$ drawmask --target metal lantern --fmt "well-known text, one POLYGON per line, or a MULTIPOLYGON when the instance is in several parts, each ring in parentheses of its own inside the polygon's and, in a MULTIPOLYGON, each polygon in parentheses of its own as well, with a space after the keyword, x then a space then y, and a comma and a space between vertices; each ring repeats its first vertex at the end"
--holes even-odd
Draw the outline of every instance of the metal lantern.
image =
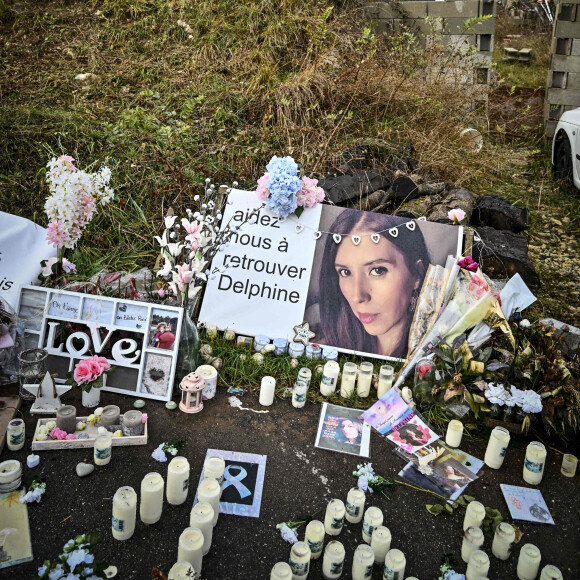
POLYGON ((182 399, 179 405, 180 410, 186 413, 198 413, 203 409, 202 392, 205 385, 204 379, 196 372, 192 372, 185 376, 180 383, 180 388, 182 392, 182 399))

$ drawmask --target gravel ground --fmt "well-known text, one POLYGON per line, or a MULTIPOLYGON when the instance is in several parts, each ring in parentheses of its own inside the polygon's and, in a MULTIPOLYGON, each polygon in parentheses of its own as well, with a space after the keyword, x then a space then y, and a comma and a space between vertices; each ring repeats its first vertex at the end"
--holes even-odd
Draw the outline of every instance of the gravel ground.
MULTIPOLYGON (((208 447, 267 455, 266 473, 260 518, 221 515, 214 531, 212 549, 203 561, 203 579, 244 579, 267 578, 274 563, 288 559, 290 548, 277 531, 275 524, 323 509, 332 497, 344 499, 357 480, 351 473, 361 461, 356 457, 318 449, 313 446, 320 408, 308 402, 303 410, 295 410, 288 401, 277 400, 266 415, 230 408, 225 390, 219 388, 217 397, 197 416, 166 410, 161 402, 147 402, 150 431, 148 445, 114 448, 112 462, 82 480, 74 473, 77 462, 92 459, 92 450, 41 451, 41 465, 48 479, 47 490, 40 504, 29 505, 34 561, 0 571, 0 579, 30 579, 44 559, 57 557, 67 539, 87 531, 97 531, 104 542, 97 549, 97 558, 118 566, 120 580, 146 580, 154 567, 167 572, 177 558, 178 536, 188 524, 195 488, 208 447), (151 452, 162 442, 175 437, 186 441, 181 453, 191 464, 191 491, 185 504, 173 507, 165 503, 161 521, 149 527, 138 521, 135 535, 125 543, 113 540, 110 529, 112 498, 117 488, 127 484, 138 490, 144 474, 155 470, 166 476, 168 466, 151 459, 151 452)), ((426 580, 436 579, 443 554, 452 554, 458 561, 456 571, 464 573, 466 566, 460 559, 463 509, 451 516, 430 516, 424 505, 438 502, 436 497, 400 485, 389 490, 388 497, 367 494, 367 504, 381 508, 393 537, 392 546, 401 549, 407 557, 406 575, 426 580)), ((491 557, 491 540, 486 538, 484 548, 491 558, 490 579, 515 578, 517 555, 522 544, 533 543, 542 550, 542 566, 550 562, 561 569, 566 579, 580 578, 580 562, 576 551, 580 543, 578 477, 569 480, 560 475, 561 454, 550 450, 541 489, 556 526, 517 522, 524 535, 509 561, 503 562, 491 557)), ((466 490, 487 506, 500 509, 506 521, 512 521, 498 484, 524 485, 521 475, 525 445, 509 447, 503 469, 497 471, 484 467, 479 478, 466 490)), ((404 462, 373 432, 370 458, 377 472, 385 477, 395 477, 404 462)), ((349 578, 354 550, 361 542, 362 524, 346 524, 338 538, 346 547, 345 578, 349 578)), ((23 408, 27 425, 26 446, 21 452, 4 451, 0 459, 16 458, 26 463, 36 420, 27 413, 28 403, 23 408)), ((123 412, 130 408, 134 398, 102 392, 101 404, 118 404, 123 412)), ((467 439, 461 448, 482 459, 486 441, 467 439)), ((321 578, 322 559, 312 562, 310 578, 321 578)), ((245 395, 244 406, 260 409, 256 396, 245 395)), ((67 399, 82 415, 79 394, 73 393, 67 399)), ((376 565, 372 578, 380 578, 382 571, 376 565)), ((25 478, 37 471, 25 469, 25 478)))

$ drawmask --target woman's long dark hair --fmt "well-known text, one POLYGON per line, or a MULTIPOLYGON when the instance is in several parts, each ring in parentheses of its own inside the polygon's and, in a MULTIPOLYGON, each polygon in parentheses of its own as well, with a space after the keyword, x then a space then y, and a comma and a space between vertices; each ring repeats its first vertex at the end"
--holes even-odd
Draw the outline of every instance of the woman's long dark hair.
MULTIPOLYGON (((353 313, 339 286, 338 274, 335 269, 335 259, 340 245, 334 242, 332 235, 327 234, 320 276, 320 308, 322 332, 326 344, 358 351, 378 354, 378 338, 368 334, 360 321, 353 313)), ((407 266, 412 274, 420 280, 419 289, 421 288, 429 262, 429 257, 423 236, 417 224, 412 232, 403 224, 408 220, 388 215, 352 210, 345 210, 339 214, 330 228, 331 233, 338 233, 344 236, 366 231, 377 232, 402 252, 407 266), (385 230, 399 225, 397 238, 392 236, 385 230), (421 271, 417 270, 416 262, 421 259, 423 266, 421 271)), ((391 356, 406 357, 408 329, 403 342, 391 356)), ((412 321, 413 311, 411 309, 408 315, 408 328, 412 321)), ((340 243, 348 243, 347 239, 340 243)))

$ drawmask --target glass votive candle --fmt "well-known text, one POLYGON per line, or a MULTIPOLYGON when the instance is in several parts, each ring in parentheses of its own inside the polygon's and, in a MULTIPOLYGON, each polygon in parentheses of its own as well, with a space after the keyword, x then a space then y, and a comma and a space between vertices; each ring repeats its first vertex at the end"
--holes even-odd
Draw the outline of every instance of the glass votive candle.
POLYGON ((315 560, 319 558, 322 554, 325 532, 324 524, 317 520, 313 520, 308 523, 305 532, 305 540, 309 546, 311 551, 311 559, 315 560))
POLYGON ((445 441, 448 446, 456 448, 460 446, 462 438, 464 427, 462 422, 457 420, 451 420, 448 425, 446 433, 445 441))
POLYGON ((494 469, 499 469, 503 463, 510 440, 510 434, 508 430, 503 427, 498 426, 493 429, 490 436, 484 457, 484 461, 487 466, 494 469))
POLYGON ((563 580, 563 576, 560 570, 556 566, 550 565, 546 565, 542 570, 540 576, 540 580, 563 580))
POLYGON ((6 433, 7 435, 7 446, 10 451, 18 451, 23 448, 25 441, 25 422, 21 419, 17 418, 12 420, 8 424, 6 433))
POLYGON ((351 523, 358 523, 362 520, 365 501, 365 492, 357 487, 352 487, 347 494, 346 506, 345 507, 346 511, 345 516, 347 521, 351 523))
POLYGON ((192 565, 196 573, 196 577, 200 577, 202 568, 203 556, 203 548, 204 540, 203 533, 197 527, 188 527, 184 529, 179 538, 178 549, 178 561, 187 561, 192 565))
POLYGON ((275 348, 274 353, 277 356, 282 356, 287 353, 288 345, 288 341, 284 338, 278 338, 273 341, 273 343, 275 348))
POLYGON ((521 548, 517 565, 517 576, 519 580, 535 580, 538 572, 541 560, 541 554, 539 549, 533 544, 526 544, 521 548))
POLYGON ((310 549, 307 543, 302 541, 299 541, 292 545, 289 561, 289 564, 292 570, 293 580, 301 580, 307 578, 309 571, 311 555, 310 549))
POLYGON ((474 550, 471 555, 468 564, 466 574, 466 580, 475 580, 482 577, 487 577, 490 565, 489 558, 486 553, 481 550, 474 550))
POLYGON ((371 544, 370 543, 374 529, 379 526, 383 524, 383 515, 382 511, 378 507, 371 506, 364 512, 364 517, 362 531, 362 538, 367 544, 371 544))
POLYGON ((333 536, 339 535, 343 526, 346 512, 344 503, 339 499, 331 499, 327 506, 324 523, 326 534, 333 536))
POLYGON ((470 527, 481 527, 486 514, 485 508, 481 502, 477 501, 471 501, 466 508, 463 525, 463 530, 466 531, 470 527))
POLYGON ((292 396, 292 403, 293 407, 298 408, 303 408, 305 405, 308 387, 308 386, 305 382, 301 380, 297 380, 294 385, 292 396))
POLYGON ((323 369, 320 386, 320 391, 323 396, 329 396, 334 394, 336 387, 340 370, 339 364, 335 361, 331 360, 326 362, 323 369))
POLYGON ((317 359, 321 359, 322 357, 322 349, 319 345, 315 344, 309 344, 306 348, 305 353, 307 358, 310 359, 316 360, 317 359))
POLYGON ((374 553, 371 547, 365 544, 357 546, 354 554, 352 568, 352 580, 367 580, 371 578, 374 564, 374 553))
POLYGON ((118 489, 113 497, 112 520, 112 535, 116 540, 123 541, 130 539, 133 535, 135 529, 137 506, 137 495, 134 489, 128 486, 125 486, 118 489))
POLYGON ((381 525, 375 528, 372 534, 370 546, 374 553, 374 562, 380 564, 384 564, 386 555, 390 549, 392 539, 390 530, 386 527, 381 525))
POLYGON ((513 526, 505 522, 501 522, 496 528, 494 535, 492 546, 492 554, 497 558, 501 560, 506 560, 510 557, 513 544, 515 541, 515 531, 513 526))
POLYGON ((387 580, 393 579, 394 580, 403 580, 406 564, 406 559, 404 553, 400 550, 396 549, 392 549, 387 552, 385 559, 385 565, 383 574, 383 578, 387 580))
POLYGON ((546 457, 547 453, 545 447, 541 442, 533 441, 527 446, 523 470, 523 478, 526 483, 533 485, 538 485, 542 480, 546 457))
POLYGON ((301 367, 298 373, 298 380, 300 380, 306 383, 307 387, 309 387, 311 382, 312 375, 312 371, 309 368, 305 367, 301 367))
POLYGON ((222 489, 219 483, 214 479, 204 479, 199 485, 197 491, 198 502, 206 502, 210 504, 214 511, 213 526, 215 526, 219 517, 220 501, 222 489))
POLYGON ((561 470, 562 475, 571 478, 575 476, 576 471, 577 467, 578 459, 577 457, 571 454, 564 454, 562 461, 561 470))
POLYGON ((215 479, 220 485, 223 483, 225 467, 225 461, 222 456, 216 455, 211 455, 205 459, 203 469, 203 479, 215 479))
POLYGON ((190 471, 190 466, 188 461, 185 457, 177 456, 172 459, 168 466, 168 471, 166 489, 166 497, 169 504, 174 505, 180 505, 184 503, 188 494, 190 471))
POLYGON ((369 396, 372 382, 373 367, 372 363, 368 362, 362 362, 359 367, 358 373, 357 388, 357 395, 362 398, 365 398, 369 396))
POLYGON ((380 367, 379 376, 377 394, 377 396, 380 400, 392 387, 394 375, 394 368, 389 365, 383 365, 380 367))
POLYGON ((325 580, 337 580, 342 574, 345 556, 345 550, 341 542, 335 540, 328 543, 324 552, 322 573, 325 580))
POLYGON ((95 438, 94 445, 94 461, 95 465, 102 466, 109 464, 112 456, 112 435, 107 432, 99 435, 95 438))
POLYGON ((202 554, 205 555, 209 552, 211 546, 213 533, 213 520, 215 515, 212 505, 207 502, 198 501, 193 507, 190 513, 190 526, 198 529, 202 532, 204 540, 202 550, 202 554))
POLYGON ((357 364, 350 362, 346 362, 343 366, 342 373, 341 385, 340 390, 340 396, 344 398, 350 397, 354 391, 355 387, 356 377, 358 369, 357 364))
POLYGON ((254 339, 254 350, 258 352, 262 351, 264 347, 270 343, 270 338, 265 335, 257 335, 254 339))
POLYGON ((141 483, 140 512, 140 518, 143 523, 150 525, 158 522, 161 517, 162 513, 164 493, 164 481, 162 476, 156 472, 152 472, 145 475, 141 483))
POLYGON ((284 562, 277 562, 273 567, 270 574, 270 580, 292 580, 292 569, 288 563, 284 562))
POLYGON ((336 348, 332 347, 324 347, 322 351, 323 357, 325 361, 337 361, 338 357, 338 351, 336 348))
POLYGON ((191 563, 184 561, 176 562, 169 571, 167 579, 170 580, 190 580, 195 577, 195 571, 191 563))
POLYGON ((465 529, 461 550, 461 554, 462 560, 466 563, 468 563, 472 552, 480 549, 484 542, 484 535, 482 530, 480 527, 472 526, 465 529))
POLYGON ((288 353, 291 357, 296 358, 297 358, 303 355, 305 351, 305 345, 299 342, 291 342, 288 347, 288 353))

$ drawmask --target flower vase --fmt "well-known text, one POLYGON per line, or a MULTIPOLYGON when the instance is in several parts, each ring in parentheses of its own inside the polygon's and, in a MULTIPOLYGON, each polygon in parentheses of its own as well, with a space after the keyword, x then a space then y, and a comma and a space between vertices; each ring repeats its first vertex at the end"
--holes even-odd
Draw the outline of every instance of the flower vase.
POLYGON ((82 390, 82 405, 87 408, 94 408, 98 406, 100 402, 100 394, 101 388, 92 388, 88 391, 82 390))
POLYGON ((436 376, 435 375, 436 368, 434 362, 430 359, 424 358, 419 360, 415 368, 415 374, 413 394, 416 401, 421 407, 427 406, 433 402, 433 389, 435 385, 436 376))
POLYGON ((199 365, 199 358, 200 340, 196 325, 193 320, 192 316, 195 305, 184 309, 184 312, 179 342, 174 385, 174 392, 178 392, 182 379, 190 373, 195 371, 199 365))

